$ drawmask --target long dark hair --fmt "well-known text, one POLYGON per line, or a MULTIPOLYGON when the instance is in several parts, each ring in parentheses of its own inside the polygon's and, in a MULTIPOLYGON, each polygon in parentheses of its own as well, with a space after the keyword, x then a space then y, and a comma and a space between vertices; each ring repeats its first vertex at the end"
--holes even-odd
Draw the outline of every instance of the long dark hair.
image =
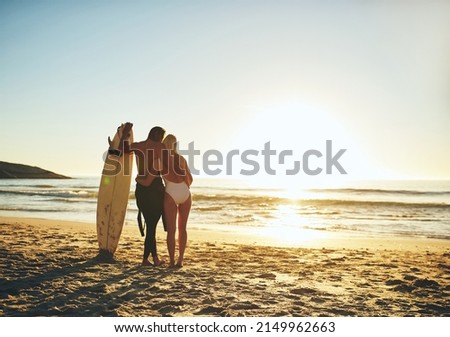
POLYGON ((166 131, 161 127, 157 126, 154 126, 150 131, 148 135, 148 139, 152 140, 156 142, 161 142, 164 137, 166 131))

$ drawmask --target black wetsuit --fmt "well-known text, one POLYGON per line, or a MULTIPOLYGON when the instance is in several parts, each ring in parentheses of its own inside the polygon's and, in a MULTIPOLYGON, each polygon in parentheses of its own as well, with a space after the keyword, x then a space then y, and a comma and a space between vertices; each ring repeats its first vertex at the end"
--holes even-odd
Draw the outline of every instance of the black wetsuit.
POLYGON ((150 186, 144 186, 137 183, 135 193, 137 206, 143 215, 146 223, 146 233, 144 245, 144 260, 148 259, 150 252, 153 257, 157 257, 156 234, 156 227, 163 213, 165 189, 161 177, 155 177, 150 186))

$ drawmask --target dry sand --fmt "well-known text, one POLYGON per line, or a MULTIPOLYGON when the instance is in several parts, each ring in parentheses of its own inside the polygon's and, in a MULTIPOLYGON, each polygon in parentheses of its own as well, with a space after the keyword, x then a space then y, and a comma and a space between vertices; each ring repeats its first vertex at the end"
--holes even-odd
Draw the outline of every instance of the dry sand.
MULTIPOLYGON (((270 240, 208 231, 191 231, 184 268, 140 267, 143 241, 136 227, 125 226, 114 263, 102 263, 95 259, 97 252, 95 225, 51 220, 0 217, 0 316, 262 316, 450 316, 450 246, 448 241, 430 240, 362 240, 338 238, 305 243, 303 247, 267 246, 270 240)), ((167 256, 163 235, 160 230, 158 247, 163 256, 167 256)))

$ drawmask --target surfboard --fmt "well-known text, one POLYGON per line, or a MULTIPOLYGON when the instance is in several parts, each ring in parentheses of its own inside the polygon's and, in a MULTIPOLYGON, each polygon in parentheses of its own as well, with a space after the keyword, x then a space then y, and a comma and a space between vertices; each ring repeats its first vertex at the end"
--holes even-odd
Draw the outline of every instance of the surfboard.
MULTIPOLYGON (((133 153, 120 154, 118 150, 122 136, 123 124, 118 128, 112 140, 108 138, 110 144, 105 160, 103 168, 98 192, 96 226, 97 224, 97 235, 100 254, 106 253, 112 256, 117 249, 125 218, 129 198, 133 161, 133 153)), ((128 138, 131 144, 133 141, 133 134, 131 130, 128 138)))

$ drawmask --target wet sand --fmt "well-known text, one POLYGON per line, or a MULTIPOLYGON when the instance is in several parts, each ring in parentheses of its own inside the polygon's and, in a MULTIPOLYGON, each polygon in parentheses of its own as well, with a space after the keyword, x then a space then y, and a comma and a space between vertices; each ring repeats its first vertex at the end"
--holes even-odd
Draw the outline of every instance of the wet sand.
MULTIPOLYGON (((256 317, 315 316, 450 316, 450 243, 443 240, 348 239, 340 237, 309 241, 295 247, 272 242, 267 238, 258 238, 226 232, 190 231, 184 268, 140 267, 143 241, 136 227, 125 226, 114 262, 99 261, 96 257, 98 250, 95 225, 53 220, 0 217, 0 316, 250 316, 256 317)), ((158 228, 158 248, 162 256, 167 259, 164 233, 158 228)))

